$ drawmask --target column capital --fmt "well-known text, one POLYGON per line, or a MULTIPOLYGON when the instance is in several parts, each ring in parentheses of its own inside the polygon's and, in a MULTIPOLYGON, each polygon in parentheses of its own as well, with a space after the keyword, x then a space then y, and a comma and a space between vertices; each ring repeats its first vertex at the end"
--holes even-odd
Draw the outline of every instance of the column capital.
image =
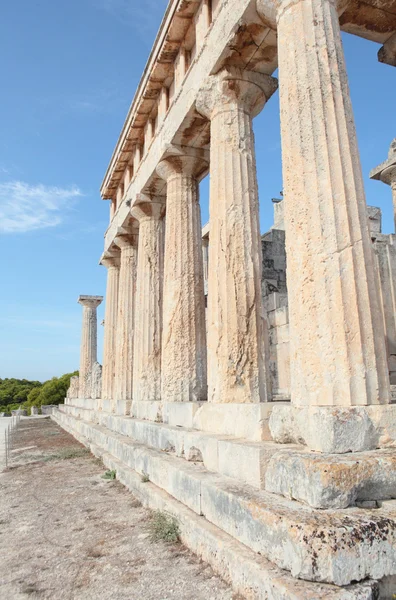
POLYGON ((78 303, 83 306, 95 309, 101 304, 103 300, 103 296, 98 296, 80 295, 78 299, 78 303))
POLYGON ((105 257, 105 256, 100 259, 100 264, 108 269, 111 268, 119 268, 120 264, 120 258, 115 256, 109 257, 105 257))
POLYGON ((257 115, 263 108, 267 101, 277 89, 278 85, 277 79, 265 74, 252 71, 244 71, 236 67, 227 66, 218 73, 209 77, 199 92, 196 102, 196 110, 210 120, 215 113, 224 110, 224 108, 239 108, 248 113, 253 117, 257 115))
POLYGON ((118 235, 114 238, 114 244, 122 250, 125 249, 129 248, 136 247, 138 243, 138 236, 137 232, 132 234, 128 234, 118 235))
POLYGON ((197 178, 208 169, 209 157, 209 153, 203 149, 184 146, 170 145, 167 149, 163 158, 159 163, 156 169, 157 175, 166 181, 170 178, 178 174, 189 175, 197 178))
POLYGON ((372 179, 379 180, 389 185, 396 183, 396 138, 394 138, 390 146, 388 154, 388 159, 375 168, 370 172, 370 178, 372 179))
POLYGON ((159 220, 165 215, 165 197, 161 196, 151 196, 144 194, 138 194, 135 205, 132 206, 130 213, 140 224, 145 221, 150 219, 159 220))

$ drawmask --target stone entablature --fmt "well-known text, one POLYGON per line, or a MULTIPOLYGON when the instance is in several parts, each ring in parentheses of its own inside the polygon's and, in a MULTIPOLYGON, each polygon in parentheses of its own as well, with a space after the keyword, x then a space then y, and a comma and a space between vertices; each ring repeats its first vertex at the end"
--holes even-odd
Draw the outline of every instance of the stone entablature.
MULTIPOLYGON (((272 74, 277 67, 276 12, 274 0, 237 0, 230 11, 227 0, 172 0, 169 5, 140 84, 109 166, 101 188, 102 198, 112 199, 111 210, 111 224, 106 237, 105 251, 109 249, 118 227, 123 227, 128 212, 122 206, 126 200, 133 200, 141 191, 149 191, 158 184, 155 175, 156 164, 160 161, 167 145, 172 143, 205 147, 208 141, 208 129, 194 110, 194 97, 208 76, 227 65, 272 74)), ((396 16, 391 11, 386 0, 382 0, 381 5, 370 1, 361 6, 350 0, 339 2, 338 12, 342 29, 383 44, 388 48, 396 32, 396 16)))

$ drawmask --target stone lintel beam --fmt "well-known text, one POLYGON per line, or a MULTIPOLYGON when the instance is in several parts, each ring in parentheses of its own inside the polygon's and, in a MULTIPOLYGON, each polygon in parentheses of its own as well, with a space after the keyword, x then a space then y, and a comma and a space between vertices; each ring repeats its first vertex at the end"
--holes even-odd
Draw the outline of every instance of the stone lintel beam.
POLYGON ((378 52, 378 61, 385 64, 396 67, 396 31, 383 45, 378 52))
POLYGON ((210 231, 208 289, 208 401, 218 403, 258 403, 267 399, 261 290, 261 244, 259 224, 259 206, 253 129, 252 120, 260 111, 277 88, 277 80, 268 75, 228 67, 208 78, 198 95, 196 105, 198 111, 211 121, 210 231))
POLYGON ((167 183, 163 302, 163 327, 161 368, 162 372, 161 399, 165 402, 183 402, 205 400, 207 395, 206 384, 206 337, 201 222, 198 179, 208 168, 205 151, 193 148, 172 146, 166 149, 165 157, 157 167, 157 172, 167 183))
POLYGON ((146 401, 159 401, 161 397, 161 348, 162 326, 162 298, 164 251, 164 229, 165 197, 150 197, 144 194, 139 194, 131 211, 132 216, 139 222, 139 236, 136 289, 133 368, 133 402, 146 401))

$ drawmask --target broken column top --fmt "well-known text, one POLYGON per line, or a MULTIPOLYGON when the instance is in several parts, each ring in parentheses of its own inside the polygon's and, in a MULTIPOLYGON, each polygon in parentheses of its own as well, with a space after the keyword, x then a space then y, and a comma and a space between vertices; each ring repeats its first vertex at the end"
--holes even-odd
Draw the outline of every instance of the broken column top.
POLYGON ((95 308, 99 306, 102 302, 103 300, 103 296, 81 295, 80 295, 78 299, 78 303, 84 306, 89 306, 87 307, 95 308))
POLYGON ((391 142, 388 154, 388 159, 375 168, 371 170, 370 175, 370 179, 380 180, 389 185, 396 180, 396 137, 391 142))

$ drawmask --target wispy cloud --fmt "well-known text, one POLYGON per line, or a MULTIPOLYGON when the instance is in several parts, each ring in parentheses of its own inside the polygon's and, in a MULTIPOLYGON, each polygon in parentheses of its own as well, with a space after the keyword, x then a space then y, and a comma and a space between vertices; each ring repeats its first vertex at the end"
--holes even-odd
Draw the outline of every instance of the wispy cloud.
POLYGON ((129 27, 133 27, 133 29, 143 36, 149 33, 154 33, 162 17, 169 0, 144 0, 144 2, 137 2, 133 0, 91 0, 94 6, 98 9, 106 12, 129 27))
POLYGON ((62 223, 66 213, 73 205, 78 197, 83 195, 80 189, 75 186, 67 188, 48 186, 41 184, 33 185, 20 181, 0 182, 0 233, 22 233, 39 229, 54 227, 62 223))

